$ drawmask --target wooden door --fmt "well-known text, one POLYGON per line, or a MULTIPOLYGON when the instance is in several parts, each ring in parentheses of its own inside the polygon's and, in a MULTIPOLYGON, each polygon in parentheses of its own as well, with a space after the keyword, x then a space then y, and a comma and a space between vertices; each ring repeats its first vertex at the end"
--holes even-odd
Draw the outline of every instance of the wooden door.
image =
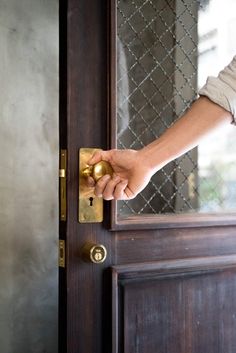
MULTIPOLYGON (((236 349, 236 226, 235 214, 203 214, 191 213, 175 214, 168 209, 169 214, 121 214, 115 202, 105 202, 104 223, 80 224, 78 220, 78 152, 80 147, 97 147, 105 149, 117 146, 116 101, 116 67, 117 55, 116 45, 117 1, 95 0, 60 0, 60 147, 67 150, 67 205, 66 220, 60 221, 60 239, 65 241, 65 267, 60 267, 60 299, 59 352, 65 353, 234 353, 236 349), (105 245, 107 252, 106 262, 100 264, 87 263, 82 260, 81 250, 86 242, 105 245)), ((168 84, 168 101, 176 88, 168 84)), ((165 20, 171 25, 171 16, 176 15, 176 8, 165 20)), ((149 1, 149 5, 157 5, 158 1, 149 1)), ((123 2, 129 5, 133 4, 132 0, 123 2)), ((175 1, 167 1, 172 7, 175 1)), ((132 204, 133 210, 137 204, 132 204)), ((174 204, 180 204, 178 200, 174 204)))

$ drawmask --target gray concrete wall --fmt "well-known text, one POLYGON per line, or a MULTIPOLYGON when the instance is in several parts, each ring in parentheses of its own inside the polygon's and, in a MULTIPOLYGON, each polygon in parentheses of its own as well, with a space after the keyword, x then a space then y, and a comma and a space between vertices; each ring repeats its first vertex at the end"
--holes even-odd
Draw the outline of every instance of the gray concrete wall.
POLYGON ((58 174, 58 0, 0 0, 0 143, 0 353, 57 353, 57 257, 58 217, 57 186, 58 174))

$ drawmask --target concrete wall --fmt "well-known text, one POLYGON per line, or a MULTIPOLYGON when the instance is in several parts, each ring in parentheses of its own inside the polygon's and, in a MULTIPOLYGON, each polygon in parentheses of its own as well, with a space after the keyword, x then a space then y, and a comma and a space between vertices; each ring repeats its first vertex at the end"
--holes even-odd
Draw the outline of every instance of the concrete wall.
POLYGON ((0 353, 57 353, 57 243, 58 203, 57 199, 58 161, 58 0, 0 0, 0 145, 0 353))

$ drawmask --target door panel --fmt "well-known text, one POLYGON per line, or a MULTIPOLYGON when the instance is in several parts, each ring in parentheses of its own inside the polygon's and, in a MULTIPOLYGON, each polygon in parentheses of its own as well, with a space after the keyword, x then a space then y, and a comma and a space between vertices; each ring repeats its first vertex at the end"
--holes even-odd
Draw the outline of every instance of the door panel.
POLYGON ((208 352, 231 353, 236 344, 232 333, 235 329, 234 314, 236 307, 234 293, 236 284, 235 269, 235 257, 236 243, 234 214, 196 215, 124 215, 120 217, 116 203, 105 203, 104 220, 103 224, 79 224, 78 219, 78 187, 79 173, 78 152, 80 147, 96 147, 106 149, 116 145, 116 93, 114 88, 116 84, 116 59, 115 42, 111 40, 116 30, 114 17, 116 1, 76 0, 60 1, 60 78, 60 147, 67 150, 67 214, 66 221, 60 221, 60 239, 65 240, 66 252, 66 267, 60 269, 60 353, 151 353, 174 352, 183 353, 208 352), (83 261, 82 250, 86 242, 105 245, 108 254, 105 262, 99 265, 83 261))
POLYGON ((235 268, 229 269, 236 266, 236 256, 215 258, 203 258, 191 260, 182 260, 126 266, 113 267, 113 302, 114 310, 113 327, 115 340, 112 352, 132 352, 163 353, 192 352, 197 353, 206 351, 211 353, 220 352, 234 352, 236 345, 235 329, 236 302, 235 298, 236 282, 236 275, 235 268))

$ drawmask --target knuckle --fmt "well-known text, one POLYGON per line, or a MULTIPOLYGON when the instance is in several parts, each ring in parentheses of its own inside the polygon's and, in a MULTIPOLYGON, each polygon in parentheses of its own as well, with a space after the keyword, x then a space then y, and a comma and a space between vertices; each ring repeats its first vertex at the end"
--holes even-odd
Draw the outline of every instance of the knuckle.
POLYGON ((97 194, 101 194, 103 190, 103 189, 100 185, 96 185, 95 188, 94 192, 97 194))
POLYGON ((99 197, 103 195, 102 194, 99 190, 94 189, 96 190, 94 192, 95 196, 99 197))
POLYGON ((106 190, 108 191, 104 191, 103 194, 103 198, 106 200, 112 200, 114 198, 113 195, 112 191, 106 190))
POLYGON ((109 199, 112 195, 112 193, 107 190, 106 189, 103 193, 103 198, 105 199, 109 199))
POLYGON ((102 178, 98 180, 96 184, 96 187, 102 187, 104 184, 104 180, 102 180, 102 178))
POLYGON ((114 199, 116 200, 120 200, 122 196, 121 194, 123 194, 119 191, 115 191, 114 194, 114 199))

